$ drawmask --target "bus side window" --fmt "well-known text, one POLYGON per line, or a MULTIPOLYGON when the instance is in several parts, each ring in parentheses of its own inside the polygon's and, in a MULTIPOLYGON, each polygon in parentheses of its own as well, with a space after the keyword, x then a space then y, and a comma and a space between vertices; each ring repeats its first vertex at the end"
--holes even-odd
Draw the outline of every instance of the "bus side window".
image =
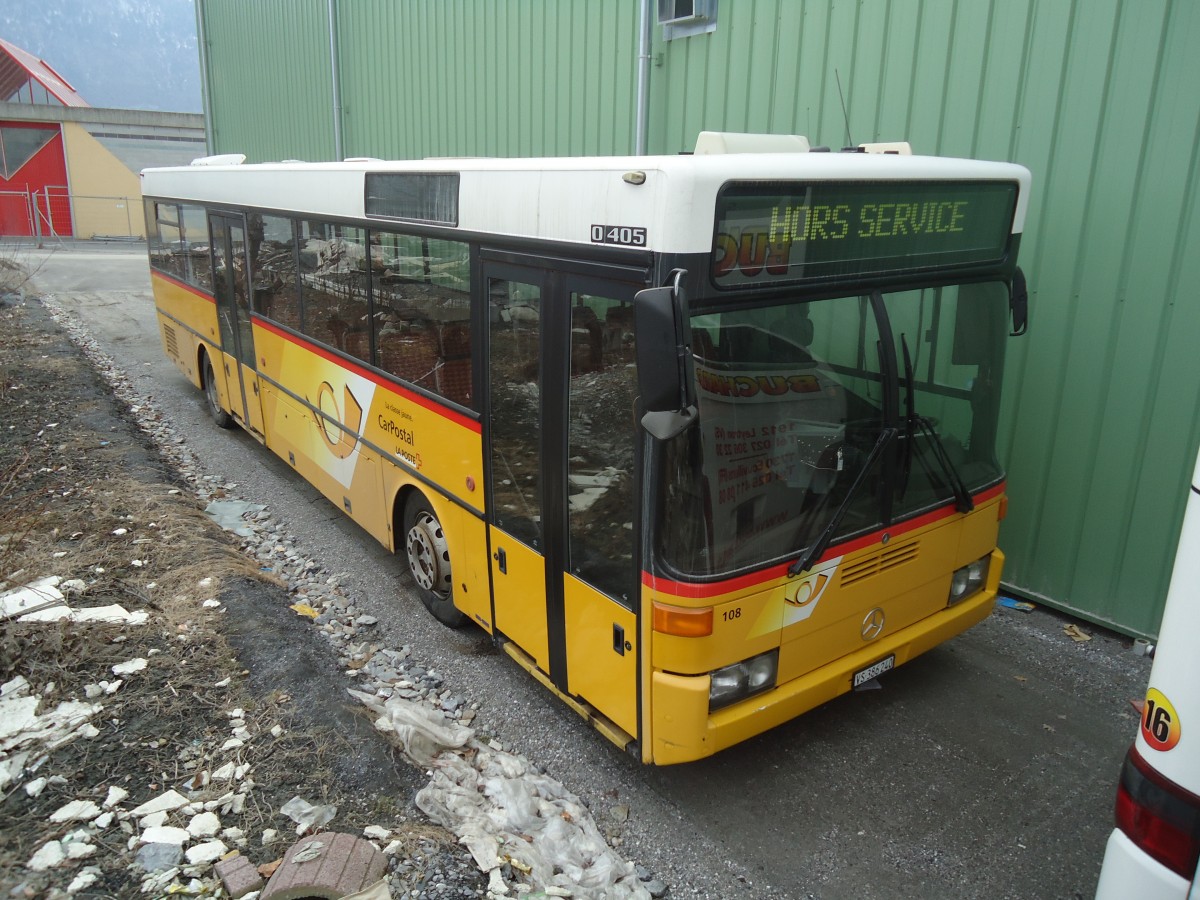
POLYGON ((209 250, 207 215, 203 207, 184 204, 180 206, 182 229, 182 247, 187 256, 186 277, 189 283, 209 293, 213 292, 213 280, 209 250))
POLYGON ((632 566, 633 482, 636 380, 632 302, 573 293, 568 442, 568 480, 570 572, 629 607, 636 595, 636 575, 632 566))
POLYGON ((282 324, 298 330, 300 326, 299 291, 300 287, 297 268, 296 242, 293 221, 289 218, 263 214, 261 218, 261 239, 251 242, 254 283, 254 304, 256 312, 269 317, 282 324))

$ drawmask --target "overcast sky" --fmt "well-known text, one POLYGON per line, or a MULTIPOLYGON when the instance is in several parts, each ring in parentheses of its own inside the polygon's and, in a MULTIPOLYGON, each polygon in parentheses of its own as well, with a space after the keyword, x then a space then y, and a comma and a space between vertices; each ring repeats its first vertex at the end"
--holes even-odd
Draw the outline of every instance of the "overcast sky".
POLYGON ((169 111, 201 112, 201 92, 193 0, 3 0, 0 4, 0 37, 47 61, 91 106, 169 111))

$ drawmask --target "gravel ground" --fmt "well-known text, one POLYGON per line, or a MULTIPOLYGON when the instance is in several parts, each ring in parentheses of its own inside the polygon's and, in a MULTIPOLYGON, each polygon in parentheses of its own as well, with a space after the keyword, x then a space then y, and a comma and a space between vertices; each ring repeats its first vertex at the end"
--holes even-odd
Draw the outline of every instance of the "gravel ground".
MULTIPOLYGON (((326 827, 358 834, 373 827, 376 845, 388 855, 391 897, 448 898, 500 895, 464 846, 412 804, 427 774, 411 765, 346 696, 346 688, 408 700, 464 726, 478 726, 479 703, 446 689, 439 671, 421 663, 409 646, 390 647, 376 635, 376 619, 357 607, 341 573, 327 571, 264 509, 240 501, 236 484, 205 475, 180 435, 81 329, 47 300, 43 305, 9 299, 3 309, 9 351, 0 362, 6 426, 0 434, 0 471, 9 513, 0 523, 4 540, 0 574, 12 587, 30 576, 53 575, 82 584, 68 601, 82 608, 114 601, 149 613, 148 625, 93 628, 66 623, 48 626, 8 622, 1 679, 48 703, 94 687, 105 667, 131 657, 146 660, 144 671, 99 700, 109 727, 83 733, 19 766, 0 803, 0 889, 13 897, 116 897, 219 890, 210 859, 191 864, 168 852, 168 865, 146 862, 147 827, 189 827, 201 812, 218 815, 221 832, 189 838, 188 852, 208 838, 266 865, 291 844, 296 828, 279 810, 293 795, 339 811, 326 827), (152 820, 135 815, 136 805, 170 790, 181 791, 188 803, 152 820), (94 802, 98 815, 65 822, 48 820, 58 809, 75 802, 94 802), (233 515, 224 532, 196 513, 206 507, 233 515), (105 807, 115 786, 125 795, 105 807), (42 863, 62 849, 63 861, 42 863), (34 794, 29 784, 50 781, 34 794)), ((507 889, 534 897, 520 866, 507 861, 498 871, 507 889)), ((668 886, 639 866, 640 895, 664 896, 668 886)), ((510 749, 492 739, 495 753, 510 749)))

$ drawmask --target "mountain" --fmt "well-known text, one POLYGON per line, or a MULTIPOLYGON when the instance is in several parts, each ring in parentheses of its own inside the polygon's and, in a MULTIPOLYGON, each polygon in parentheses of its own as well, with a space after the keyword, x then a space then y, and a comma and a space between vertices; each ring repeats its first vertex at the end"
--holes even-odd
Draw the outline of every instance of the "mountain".
POLYGON ((6 0, 0 6, 0 37, 45 60, 70 83, 91 106, 200 113, 202 104, 194 0, 6 0))

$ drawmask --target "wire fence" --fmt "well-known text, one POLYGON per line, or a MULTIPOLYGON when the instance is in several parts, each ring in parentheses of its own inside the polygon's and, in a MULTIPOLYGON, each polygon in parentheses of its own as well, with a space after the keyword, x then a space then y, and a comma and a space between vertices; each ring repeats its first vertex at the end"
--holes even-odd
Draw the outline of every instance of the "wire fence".
POLYGON ((37 189, 0 191, 0 238, 31 238, 40 244, 68 239, 117 240, 127 241, 144 240, 145 232, 140 197, 92 195, 69 193, 65 186, 47 186, 37 189))

